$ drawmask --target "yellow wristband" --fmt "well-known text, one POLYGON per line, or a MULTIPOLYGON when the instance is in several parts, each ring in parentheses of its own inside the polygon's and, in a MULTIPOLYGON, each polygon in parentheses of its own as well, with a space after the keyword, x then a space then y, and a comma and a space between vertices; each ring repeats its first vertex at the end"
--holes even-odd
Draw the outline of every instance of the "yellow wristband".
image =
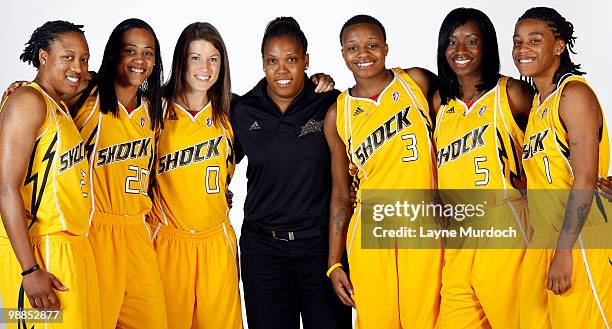
POLYGON ((331 273, 337 268, 340 267, 342 267, 342 264, 340 263, 336 263, 334 264, 327 270, 326 275, 329 279, 331 273))

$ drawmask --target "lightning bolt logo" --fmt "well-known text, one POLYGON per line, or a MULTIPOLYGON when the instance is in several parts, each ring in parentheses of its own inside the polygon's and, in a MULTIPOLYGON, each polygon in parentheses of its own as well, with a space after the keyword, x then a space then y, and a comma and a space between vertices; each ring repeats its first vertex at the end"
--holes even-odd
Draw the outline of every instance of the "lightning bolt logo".
POLYGON ((32 221, 29 226, 30 229, 35 223, 37 219, 37 213, 40 206, 49 175, 50 170, 55 154, 55 145, 57 141, 57 134, 55 134, 41 161, 41 168, 46 161, 46 164, 42 180, 39 185, 39 172, 32 173, 36 153, 40 139, 35 142, 28 166, 28 170, 24 182, 24 186, 31 184, 33 184, 31 206, 32 221))
POLYGON ((433 140, 433 128, 430 121, 423 111, 419 108, 417 106, 417 109, 420 114, 424 120, 425 121, 427 130, 431 140, 433 140))
POLYGON ((98 130, 98 126, 97 124, 88 138, 85 145, 85 150, 89 161, 93 161, 93 159, 91 157, 93 151, 94 145, 94 139, 97 135, 98 130))
MULTIPOLYGON (((512 186, 518 189, 523 187, 519 186, 522 181, 520 173, 520 166, 516 149, 513 143, 510 143, 512 154, 513 154, 514 166, 519 173, 515 173, 511 168, 509 171, 510 181, 512 186)), ((498 154, 500 161, 502 165, 502 171, 505 176, 506 169, 506 165, 509 161, 508 154, 500 132, 499 130, 496 130, 497 134, 497 138, 499 142, 498 154)), ((510 141, 512 138, 510 135, 510 141)))

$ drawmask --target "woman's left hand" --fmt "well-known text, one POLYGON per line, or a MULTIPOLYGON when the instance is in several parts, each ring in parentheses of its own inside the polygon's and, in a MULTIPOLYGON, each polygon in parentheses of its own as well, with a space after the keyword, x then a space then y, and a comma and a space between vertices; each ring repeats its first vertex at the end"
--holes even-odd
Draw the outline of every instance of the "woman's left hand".
POLYGON ((334 89, 335 83, 332 77, 329 75, 322 73, 315 73, 317 74, 313 74, 310 78, 313 83, 317 85, 315 89, 315 93, 320 93, 330 91, 334 89))
POLYGON ((610 202, 612 202, 612 176, 608 176, 607 178, 599 178, 597 185, 600 191, 600 194, 604 197, 610 202))

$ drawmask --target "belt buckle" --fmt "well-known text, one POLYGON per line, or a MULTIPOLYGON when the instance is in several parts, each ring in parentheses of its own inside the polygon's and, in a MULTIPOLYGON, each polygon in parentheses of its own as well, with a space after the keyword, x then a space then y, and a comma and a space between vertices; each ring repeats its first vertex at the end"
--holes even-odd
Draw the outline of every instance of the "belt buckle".
POLYGON ((291 241, 295 240, 294 233, 292 232, 287 232, 288 236, 288 238, 283 238, 279 236, 277 236, 277 232, 273 230, 270 232, 272 233, 272 237, 277 240, 286 241, 291 241))

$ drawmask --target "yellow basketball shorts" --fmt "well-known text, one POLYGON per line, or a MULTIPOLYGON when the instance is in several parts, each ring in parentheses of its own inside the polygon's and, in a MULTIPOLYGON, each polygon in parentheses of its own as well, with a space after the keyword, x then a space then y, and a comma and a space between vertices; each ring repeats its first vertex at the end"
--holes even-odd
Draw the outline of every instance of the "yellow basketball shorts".
POLYGON ((494 328, 519 329, 519 304, 518 300, 519 292, 521 267, 528 238, 528 226, 526 222, 526 205, 520 201, 510 205, 506 205, 490 209, 485 222, 472 224, 482 226, 476 228, 487 229, 493 225, 497 228, 514 227, 517 233, 516 239, 502 241, 503 238, 480 238, 471 249, 445 249, 445 262, 442 274, 441 305, 439 324, 439 329, 477 329, 494 328), (488 249, 501 246, 515 245, 515 249, 488 249))
MULTIPOLYGON (((62 321, 58 323, 33 323, 26 321, 19 324, 12 321, 6 325, 6 329, 29 328, 78 329, 86 328, 91 329, 101 329, 100 302, 98 280, 94 258, 90 244, 86 237, 73 235, 66 233, 57 233, 50 235, 40 236, 31 238, 35 256, 39 265, 52 274, 69 290, 65 291, 55 291, 60 303, 62 311, 62 321)), ((26 310, 31 308, 28 298, 23 294, 23 305, 19 305, 19 295, 22 279, 20 274, 22 270, 7 238, 0 237, 0 299, 2 303, 2 308, 17 308, 21 306, 26 310)))
POLYGON ((520 279, 520 271, 525 249, 446 249, 445 254, 445 264, 443 269, 441 294, 442 298, 440 314, 439 329, 451 329, 460 328, 464 329, 491 328, 519 329, 519 315, 518 290, 520 279))
POLYGON ((347 247, 351 281, 354 289, 353 298, 356 304, 356 329, 386 329, 417 328, 422 329, 435 328, 437 322, 440 304, 440 295, 441 275, 443 263, 443 249, 362 249, 361 244, 361 232, 360 205, 358 205, 354 216, 349 225, 347 237, 347 247))
POLYGON ((527 249, 522 268, 522 283, 520 289, 520 319, 521 329, 568 329, 572 328, 607 329, 612 327, 612 249, 585 249, 580 238, 576 243, 572 253, 573 259, 572 287, 562 295, 556 295, 551 291, 547 289, 548 270, 555 253, 554 249, 527 249))
POLYGON ((165 294, 167 308, 168 326, 173 329, 242 329, 242 315, 240 299, 238 269, 236 250, 236 236, 228 220, 217 226, 201 232, 193 233, 172 228, 162 224, 155 224, 151 226, 154 232, 154 243, 165 294))
POLYGON ((100 286, 102 325, 102 329, 123 328, 129 329, 133 328, 164 329, 168 328, 163 290, 152 240, 152 234, 144 219, 144 215, 130 216, 118 216, 100 213, 95 213, 88 237, 91 243, 97 267, 100 286))

